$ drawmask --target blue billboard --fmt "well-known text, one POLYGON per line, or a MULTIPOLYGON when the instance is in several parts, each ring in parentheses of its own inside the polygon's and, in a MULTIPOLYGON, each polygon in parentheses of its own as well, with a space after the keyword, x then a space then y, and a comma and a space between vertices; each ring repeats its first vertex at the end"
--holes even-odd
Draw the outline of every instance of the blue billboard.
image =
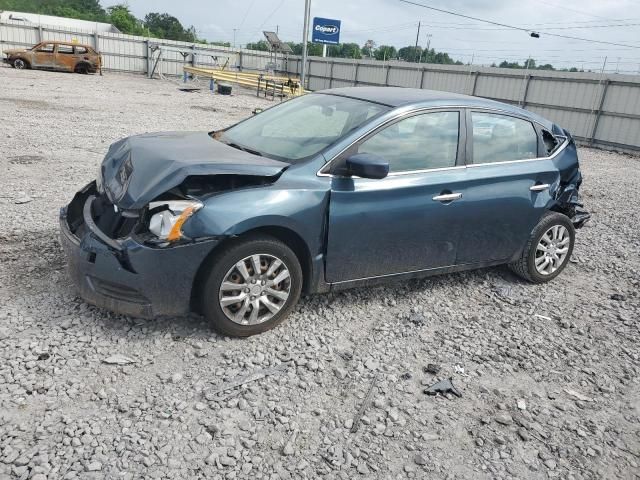
POLYGON ((317 43, 330 44, 335 45, 339 44, 340 30, 341 24, 340 20, 327 19, 316 17, 313 20, 313 25, 312 42, 317 43))

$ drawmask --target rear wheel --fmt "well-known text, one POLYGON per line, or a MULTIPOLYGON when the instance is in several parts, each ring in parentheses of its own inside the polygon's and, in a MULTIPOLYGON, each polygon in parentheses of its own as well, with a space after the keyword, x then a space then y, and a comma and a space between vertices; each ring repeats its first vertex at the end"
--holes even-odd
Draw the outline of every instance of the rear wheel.
POLYGON ((78 64, 75 69, 75 72, 79 74, 88 74, 89 70, 89 69, 88 65, 84 64, 78 64))
POLYGON ((225 247, 212 259, 208 276, 200 293, 204 315, 220 333, 231 336, 246 337, 269 330, 282 322, 298 302, 302 286, 302 270, 298 259, 293 251, 285 244, 269 236, 254 236, 225 247))
POLYGON ((18 59, 13 60, 12 65, 14 68, 19 69, 28 69, 29 67, 29 63, 24 60, 20 58, 16 58, 18 59))
POLYGON ((509 265, 514 272, 523 278, 534 283, 543 283, 551 280, 558 276, 566 266, 573 251, 575 239, 575 230, 569 218, 562 214, 555 212, 548 212, 543 217, 533 231, 519 259, 515 262, 509 265))

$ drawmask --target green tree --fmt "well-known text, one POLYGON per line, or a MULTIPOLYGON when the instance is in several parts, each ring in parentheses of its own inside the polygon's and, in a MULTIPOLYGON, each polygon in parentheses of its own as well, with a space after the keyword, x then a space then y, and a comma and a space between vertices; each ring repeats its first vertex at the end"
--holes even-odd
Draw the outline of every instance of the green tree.
POLYGON ((144 35, 144 30, 140 22, 130 11, 128 6, 124 4, 120 4, 107 8, 108 20, 123 33, 134 35, 144 35))
POLYGON ((178 41, 193 42, 199 42, 194 26, 185 29, 177 18, 167 13, 159 13, 153 12, 146 15, 144 21, 145 25, 154 36, 178 41))
POLYGON ((363 57, 373 58, 374 57, 374 53, 377 45, 375 41, 370 39, 365 42, 361 49, 361 53, 363 57))
POLYGON ((408 62, 416 62, 421 61, 423 53, 422 47, 418 46, 419 47, 411 46, 407 46, 399 49, 398 51, 398 55, 400 59, 408 62))
POLYGON ((362 58, 361 50, 359 45, 355 43, 344 43, 337 45, 332 45, 328 47, 327 54, 329 57, 340 58, 352 58, 358 59, 362 58))
MULTIPOLYGON (((265 40, 258 40, 260 41, 247 43, 244 48, 251 50, 264 51, 268 51, 270 50, 269 45, 265 40)), ((291 45, 293 49, 292 43, 289 44, 291 45)))
POLYGON ((374 55, 377 60, 388 60, 397 58, 397 52, 394 46, 383 45, 377 48, 374 55))

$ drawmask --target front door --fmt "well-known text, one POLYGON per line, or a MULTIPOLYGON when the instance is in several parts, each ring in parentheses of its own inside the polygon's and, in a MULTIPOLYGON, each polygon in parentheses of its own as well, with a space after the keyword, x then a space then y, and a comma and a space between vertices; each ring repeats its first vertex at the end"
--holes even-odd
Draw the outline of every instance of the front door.
POLYGON ((466 174, 468 181, 462 193, 465 199, 464 224, 468 234, 461 236, 458 251, 457 264, 471 264, 509 260, 523 248, 532 230, 546 210, 550 200, 549 188, 559 179, 559 172, 553 161, 544 157, 536 130, 530 121, 512 116, 489 112, 475 111, 470 113, 469 130, 473 129, 467 148, 470 159, 466 174))
POLYGON ((464 143, 459 141, 465 124, 461 112, 456 110, 413 114, 384 126, 351 147, 332 163, 332 171, 326 266, 326 279, 331 283, 451 266, 455 264, 460 222, 463 212, 463 202, 460 193, 464 186, 465 167, 460 165, 464 157, 464 143), (390 173, 387 178, 377 180, 339 176, 345 158, 356 153, 373 153, 389 161, 390 173))
POLYGON ((54 68, 54 56, 55 44, 51 43, 42 43, 34 50, 32 58, 32 66, 39 68, 54 68))

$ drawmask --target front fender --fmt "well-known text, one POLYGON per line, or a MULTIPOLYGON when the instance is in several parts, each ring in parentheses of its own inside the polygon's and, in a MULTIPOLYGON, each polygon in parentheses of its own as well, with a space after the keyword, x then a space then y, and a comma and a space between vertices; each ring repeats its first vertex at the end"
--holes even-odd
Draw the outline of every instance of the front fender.
POLYGON ((329 191, 321 189, 288 189, 263 187, 230 192, 213 196, 203 201, 205 206, 184 225, 183 232, 191 238, 237 236, 254 229, 266 227, 282 227, 292 230, 304 240, 312 255, 322 251, 324 222, 328 205, 329 191))

